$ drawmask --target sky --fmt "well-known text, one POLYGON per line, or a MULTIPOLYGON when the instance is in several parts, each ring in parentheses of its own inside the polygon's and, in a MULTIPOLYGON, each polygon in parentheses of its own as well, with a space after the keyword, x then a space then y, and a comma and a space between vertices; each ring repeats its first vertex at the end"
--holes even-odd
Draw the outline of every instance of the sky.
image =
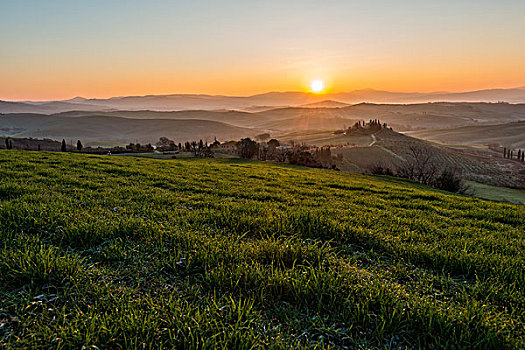
POLYGON ((439 1, 413 0, 232 0, 150 1, 120 0, 38 0, 0 0, 0 100, 34 100, 67 99, 77 96, 106 98, 113 96, 183 93, 238 95, 244 96, 271 91, 308 91, 311 80, 322 80, 329 92, 343 92, 366 88, 405 92, 458 91, 525 86, 525 0, 443 0, 439 1))

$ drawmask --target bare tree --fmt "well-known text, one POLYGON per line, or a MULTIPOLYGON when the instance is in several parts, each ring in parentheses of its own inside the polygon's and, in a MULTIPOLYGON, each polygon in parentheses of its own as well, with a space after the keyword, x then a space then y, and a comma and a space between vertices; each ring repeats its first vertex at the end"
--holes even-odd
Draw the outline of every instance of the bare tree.
POLYGON ((407 178, 417 182, 437 188, 442 190, 464 194, 468 194, 471 190, 469 186, 463 181, 461 170, 454 167, 447 166, 443 164, 437 159, 435 151, 431 147, 417 146, 414 145, 409 147, 409 151, 406 157, 406 161, 397 166, 397 176, 407 178))
POLYGON ((195 157, 197 157, 197 149, 198 145, 196 141, 192 141, 190 145, 195 157))
POLYGON ((397 168, 397 175, 424 184, 431 185, 434 180, 438 175, 440 170, 436 159, 435 158, 435 153, 431 148, 427 147, 410 146, 404 162, 400 163, 397 168))

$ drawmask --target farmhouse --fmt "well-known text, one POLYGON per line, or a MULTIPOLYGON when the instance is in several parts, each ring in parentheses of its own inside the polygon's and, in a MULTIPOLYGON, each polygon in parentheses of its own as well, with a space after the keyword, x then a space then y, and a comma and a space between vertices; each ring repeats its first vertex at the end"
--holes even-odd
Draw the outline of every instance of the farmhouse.
POLYGON ((237 151, 237 142, 235 141, 228 141, 221 144, 213 146, 212 147, 213 150, 218 152, 227 153, 236 153, 237 151))

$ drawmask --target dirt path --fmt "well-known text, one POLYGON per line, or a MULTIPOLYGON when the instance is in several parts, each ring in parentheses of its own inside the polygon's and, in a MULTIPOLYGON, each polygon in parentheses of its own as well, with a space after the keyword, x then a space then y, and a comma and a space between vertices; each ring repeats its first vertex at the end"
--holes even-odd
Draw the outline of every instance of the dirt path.
POLYGON ((372 134, 370 135, 373 141, 367 146, 370 147, 374 145, 377 141, 375 134, 372 134))

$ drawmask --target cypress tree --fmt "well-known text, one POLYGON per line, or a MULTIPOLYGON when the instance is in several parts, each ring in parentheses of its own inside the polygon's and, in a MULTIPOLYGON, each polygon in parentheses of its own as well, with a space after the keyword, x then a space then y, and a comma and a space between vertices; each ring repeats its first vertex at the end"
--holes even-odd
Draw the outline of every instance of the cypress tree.
POLYGON ((83 146, 80 140, 78 140, 77 143, 77 149, 80 153, 82 150, 83 146))
POLYGON ((66 143, 64 139, 63 138, 61 145, 61 150, 62 152, 66 152, 67 148, 66 147, 66 143))

